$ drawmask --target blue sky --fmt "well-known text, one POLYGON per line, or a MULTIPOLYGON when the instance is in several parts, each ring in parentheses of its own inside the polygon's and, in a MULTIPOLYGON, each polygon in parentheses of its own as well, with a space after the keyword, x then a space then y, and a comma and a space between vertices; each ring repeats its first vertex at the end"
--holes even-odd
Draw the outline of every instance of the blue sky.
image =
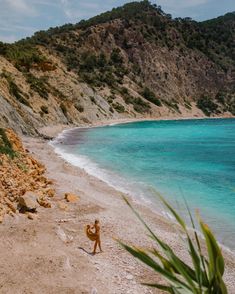
MULTIPOLYGON (((100 13, 121 5, 131 1, 119 0, 36 0, 0 0, 0 40, 4 42, 13 42, 27 36, 32 35, 35 31, 42 30, 67 23, 75 23, 82 19, 86 19, 100 13)), ((184 17, 189 16, 196 20, 203 20, 212 18, 235 10, 235 0, 161 0, 151 2, 160 5, 165 12, 170 13, 175 17, 184 17)))

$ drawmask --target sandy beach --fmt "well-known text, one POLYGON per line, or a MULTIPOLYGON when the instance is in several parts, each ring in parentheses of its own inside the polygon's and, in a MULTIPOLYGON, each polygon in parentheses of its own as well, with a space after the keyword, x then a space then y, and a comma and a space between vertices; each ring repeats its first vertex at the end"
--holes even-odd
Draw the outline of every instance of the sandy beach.
MULTIPOLYGON (((53 180, 57 194, 52 200, 52 209, 41 208, 36 219, 32 221, 19 214, 14 218, 8 217, 0 229, 1 234, 0 253, 1 268, 0 273, 0 293, 124 293, 159 293, 161 292, 140 285, 141 282, 164 282, 160 277, 138 262, 119 246, 115 238, 121 239, 127 243, 143 247, 151 247, 151 241, 146 235, 146 231, 124 202, 121 193, 100 180, 88 174, 83 170, 71 165, 55 154, 53 147, 49 145, 48 141, 38 138, 23 137, 24 145, 34 157, 46 165, 48 177, 53 180), (103 251, 95 256, 91 255, 93 243, 87 239, 84 230, 84 226, 89 223, 93 223, 98 218, 101 223, 101 236, 103 251), (66 203, 63 196, 67 192, 75 193, 81 199, 76 203, 66 203)), ((134 206, 157 234, 171 245, 185 261, 190 262, 187 252, 184 239, 180 236, 174 224, 154 212, 149 208, 133 201, 134 206)), ((226 265, 225 279, 229 293, 235 293, 235 257, 229 251, 224 250, 226 265)), ((63 130, 64 126, 45 128, 40 132, 48 136, 54 137, 63 130)))

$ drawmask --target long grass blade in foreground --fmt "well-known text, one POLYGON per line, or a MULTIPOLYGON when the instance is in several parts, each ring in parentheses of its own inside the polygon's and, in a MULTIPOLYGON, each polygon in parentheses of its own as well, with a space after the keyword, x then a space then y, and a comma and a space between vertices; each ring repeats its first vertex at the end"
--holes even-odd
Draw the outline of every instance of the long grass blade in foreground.
POLYGON ((130 246, 120 241, 118 241, 121 245, 125 249, 132 255, 161 275, 165 279, 168 284, 167 285, 163 285, 155 283, 145 283, 144 285, 160 289, 166 292, 174 294, 189 294, 193 293, 198 294, 227 294, 226 286, 223 280, 224 268, 224 260, 219 246, 213 234, 207 225, 200 219, 199 220, 200 227, 205 239, 207 254, 203 256, 200 239, 195 229, 195 225, 190 211, 187 206, 194 232, 194 236, 195 240, 193 240, 184 221, 171 205, 161 196, 159 196, 161 200, 166 207, 172 214, 186 236, 188 247, 188 252, 192 260, 192 265, 187 265, 166 242, 162 240, 155 234, 131 205, 129 201, 124 197, 125 201, 145 227, 149 233, 150 237, 156 242, 157 247, 150 250, 143 250, 136 247, 130 246))

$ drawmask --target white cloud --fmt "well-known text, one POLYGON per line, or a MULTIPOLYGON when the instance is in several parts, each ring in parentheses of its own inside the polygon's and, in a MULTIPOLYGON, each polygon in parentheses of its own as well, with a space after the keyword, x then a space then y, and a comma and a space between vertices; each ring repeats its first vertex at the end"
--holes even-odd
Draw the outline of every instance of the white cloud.
POLYGON ((24 0, 5 0, 6 4, 8 7, 8 9, 13 10, 13 11, 18 13, 22 15, 22 14, 27 15, 35 16, 37 13, 34 7, 31 4, 24 0))
POLYGON ((66 17, 68 21, 72 22, 77 21, 82 18, 89 16, 92 10, 96 10, 97 8, 96 4, 94 7, 94 3, 84 2, 77 3, 76 1, 66 0, 60 0, 61 6, 62 11, 66 17))
POLYGON ((65 15, 68 19, 72 19, 73 17, 73 11, 71 9, 70 4, 68 0, 60 0, 62 8, 63 11, 65 15))

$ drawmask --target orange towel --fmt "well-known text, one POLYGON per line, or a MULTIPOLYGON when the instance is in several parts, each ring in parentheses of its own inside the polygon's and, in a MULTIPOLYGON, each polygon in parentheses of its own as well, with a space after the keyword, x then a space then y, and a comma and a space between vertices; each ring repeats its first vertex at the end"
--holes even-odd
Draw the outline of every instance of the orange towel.
POLYGON ((96 236, 98 235, 90 231, 90 227, 88 224, 88 227, 87 225, 85 229, 87 237, 92 241, 96 241, 98 236, 96 236))

